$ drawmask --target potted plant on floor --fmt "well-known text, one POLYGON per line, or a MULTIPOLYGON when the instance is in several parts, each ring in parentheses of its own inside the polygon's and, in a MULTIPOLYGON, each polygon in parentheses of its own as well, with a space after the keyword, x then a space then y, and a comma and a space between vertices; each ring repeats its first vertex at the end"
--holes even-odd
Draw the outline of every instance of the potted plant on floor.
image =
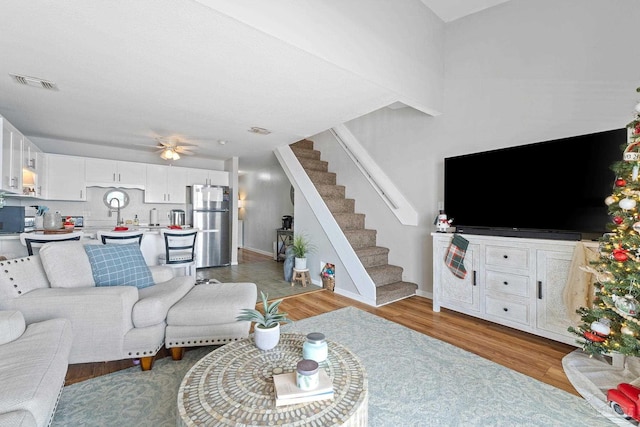
POLYGON ((293 239, 293 243, 291 247, 293 254, 295 258, 295 263, 294 268, 297 270, 304 270, 307 268, 306 255, 314 250, 313 246, 305 235, 300 234, 296 234, 293 239))
POLYGON ((242 309, 240 315, 235 319, 238 321, 247 321, 254 322, 254 340, 257 347, 262 350, 269 350, 273 348, 278 344, 280 336, 280 323, 288 323, 292 321, 286 317, 288 313, 283 313, 279 312, 279 306, 283 300, 281 299, 268 304, 268 296, 261 291, 261 295, 263 306, 263 313, 255 309, 242 309))

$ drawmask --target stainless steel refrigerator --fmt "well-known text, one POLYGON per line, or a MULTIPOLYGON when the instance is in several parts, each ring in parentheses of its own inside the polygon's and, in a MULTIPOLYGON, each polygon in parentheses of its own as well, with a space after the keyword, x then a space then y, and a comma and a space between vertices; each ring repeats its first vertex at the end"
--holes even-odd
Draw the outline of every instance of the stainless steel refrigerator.
POLYGON ((194 228, 199 230, 196 241, 196 268, 222 266, 230 265, 231 254, 230 250, 231 244, 231 227, 229 211, 229 187, 223 186, 199 185, 193 185, 187 188, 187 213, 191 218, 191 224, 194 228))

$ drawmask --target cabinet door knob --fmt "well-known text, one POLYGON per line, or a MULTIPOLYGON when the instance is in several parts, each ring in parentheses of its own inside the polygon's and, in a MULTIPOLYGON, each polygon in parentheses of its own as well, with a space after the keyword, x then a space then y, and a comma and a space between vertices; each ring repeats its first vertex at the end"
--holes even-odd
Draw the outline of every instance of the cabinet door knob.
POLYGON ((509 284, 507 283, 509 282, 505 281, 503 283, 505 286, 509 284))
POLYGON ((508 312, 508 308, 504 307, 503 310, 503 311, 508 312))
POLYGON ((508 259, 508 255, 503 255, 504 260, 505 259, 508 259))

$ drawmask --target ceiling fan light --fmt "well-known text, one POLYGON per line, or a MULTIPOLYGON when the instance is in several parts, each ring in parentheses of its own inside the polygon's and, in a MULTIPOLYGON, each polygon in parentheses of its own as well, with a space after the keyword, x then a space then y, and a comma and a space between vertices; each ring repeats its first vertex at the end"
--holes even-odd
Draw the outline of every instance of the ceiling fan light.
POLYGON ((181 158, 180 157, 178 153, 174 151, 173 150, 173 154, 172 158, 173 160, 177 160, 181 158))
POLYGON ((163 150, 160 156, 161 158, 165 160, 169 160, 173 159, 173 155, 174 153, 172 149, 170 148, 165 148, 167 149, 163 150))

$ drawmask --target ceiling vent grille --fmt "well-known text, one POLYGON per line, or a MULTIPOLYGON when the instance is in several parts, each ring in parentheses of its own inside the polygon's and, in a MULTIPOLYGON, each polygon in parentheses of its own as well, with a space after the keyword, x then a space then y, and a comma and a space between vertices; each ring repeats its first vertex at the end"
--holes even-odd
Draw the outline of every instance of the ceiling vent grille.
POLYGON ((262 135, 267 135, 271 133, 272 132, 268 130, 260 127, 252 127, 247 131, 249 132, 262 135))
POLYGON ((41 88, 49 90, 58 90, 57 85, 53 82, 38 78, 14 74, 9 74, 17 83, 33 87, 41 88))

